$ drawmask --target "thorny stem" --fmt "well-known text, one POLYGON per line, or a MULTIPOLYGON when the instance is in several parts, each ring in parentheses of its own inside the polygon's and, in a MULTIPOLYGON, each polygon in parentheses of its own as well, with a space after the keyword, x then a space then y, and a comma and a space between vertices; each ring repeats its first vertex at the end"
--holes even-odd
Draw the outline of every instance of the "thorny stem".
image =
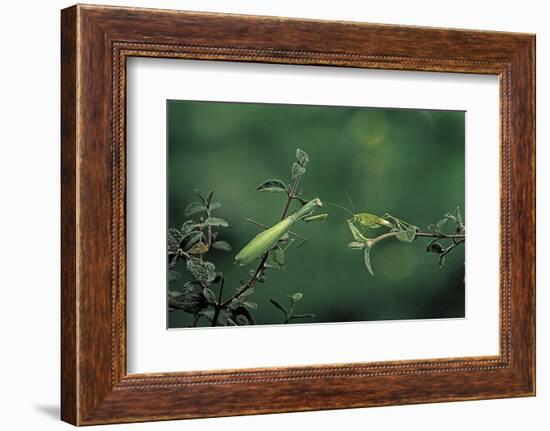
MULTIPOLYGON (((266 269, 266 264, 269 252, 266 252, 262 257, 258 266, 253 275, 245 284, 246 285, 219 306, 222 308, 226 306, 234 299, 239 297, 245 292, 253 287, 258 279, 261 278, 266 269)), ((291 204, 292 200, 296 198, 296 191, 299 185, 301 175, 299 175, 294 181, 287 195, 288 196, 281 215, 280 220, 282 220, 286 217, 291 204)))

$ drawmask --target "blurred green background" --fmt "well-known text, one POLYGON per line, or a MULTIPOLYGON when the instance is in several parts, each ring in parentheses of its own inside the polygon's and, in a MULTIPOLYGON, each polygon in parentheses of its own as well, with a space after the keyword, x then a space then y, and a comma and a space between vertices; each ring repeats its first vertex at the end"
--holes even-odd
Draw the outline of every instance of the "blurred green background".
MULTIPOLYGON (((189 202, 198 200, 194 190, 215 191, 215 199, 224 205, 214 213, 233 225, 218 237, 232 243, 233 253, 214 251, 209 258, 225 276, 225 294, 230 295, 256 264, 239 268, 233 264, 235 254, 260 231, 258 227, 244 221, 248 216, 269 226, 277 221, 287 196, 279 193, 255 193, 256 187, 266 179, 278 178, 289 184, 296 148, 304 149, 311 159, 302 182, 305 198, 319 197, 322 201, 350 207, 345 189, 351 194, 356 212, 365 211, 380 215, 386 212, 418 226, 425 231, 428 224, 437 222, 445 213, 465 204, 465 113, 457 111, 418 110, 184 101, 168 101, 168 227, 179 227, 186 220, 184 209, 189 202)), ((412 245, 389 239, 372 248, 371 259, 375 276, 368 273, 363 262, 363 253, 346 247, 352 238, 345 221, 350 216, 344 211, 326 205, 322 212, 329 212, 330 216, 324 223, 300 223, 292 229, 309 240, 302 248, 291 247, 287 252, 287 266, 283 272, 269 271, 266 284, 258 284, 250 299, 259 304, 254 315, 258 324, 280 324, 283 314, 268 302, 271 297, 287 304, 286 295, 299 291, 305 295, 297 305, 296 313, 314 313, 317 317, 294 323, 360 321, 465 317, 464 247, 459 247, 448 256, 444 267, 438 268, 437 256, 425 251, 427 239, 418 239, 412 245)), ((169 327, 185 327, 191 324, 192 316, 182 311, 169 312, 169 327)), ((189 279, 185 276, 170 286, 177 291, 189 279)), ((185 274, 181 261, 175 269, 185 274)))

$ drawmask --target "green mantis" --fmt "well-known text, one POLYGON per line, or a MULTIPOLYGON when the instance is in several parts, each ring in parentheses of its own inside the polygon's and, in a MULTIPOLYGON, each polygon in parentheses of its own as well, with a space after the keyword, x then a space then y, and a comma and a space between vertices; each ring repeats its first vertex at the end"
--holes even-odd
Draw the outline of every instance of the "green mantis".
MULTIPOLYGON (((357 213, 339 205, 329 204, 344 210, 351 214, 350 218, 346 220, 349 229, 352 235, 353 239, 347 246, 353 250, 363 250, 364 254, 364 262, 369 274, 374 275, 370 258, 370 253, 375 244, 384 239, 394 237, 400 241, 410 243, 415 240, 419 231, 418 227, 402 220, 387 213, 381 216, 366 212, 357 213), (366 236, 369 229, 379 229, 385 227, 388 231, 380 235, 370 238, 366 236)), ((349 194, 346 189, 346 191, 353 211, 353 203, 349 194)))
POLYGON ((252 262, 264 254, 277 245, 278 241, 286 234, 294 223, 299 220, 306 220, 313 221, 321 216, 326 217, 326 215, 311 216, 312 211, 323 205, 319 198, 315 198, 304 205, 293 213, 274 225, 255 236, 235 257, 235 263, 240 266, 246 265, 252 262))
POLYGON ((371 250, 377 242, 387 238, 394 237, 400 241, 410 243, 414 241, 419 230, 417 227, 393 216, 387 213, 380 217, 369 213, 364 212, 355 214, 346 221, 354 240, 348 244, 349 248, 355 250, 364 250, 364 259, 365 265, 370 274, 375 275, 371 264, 370 255, 371 250), (364 231, 367 229, 377 229, 384 227, 390 231, 373 238, 366 237, 364 231))

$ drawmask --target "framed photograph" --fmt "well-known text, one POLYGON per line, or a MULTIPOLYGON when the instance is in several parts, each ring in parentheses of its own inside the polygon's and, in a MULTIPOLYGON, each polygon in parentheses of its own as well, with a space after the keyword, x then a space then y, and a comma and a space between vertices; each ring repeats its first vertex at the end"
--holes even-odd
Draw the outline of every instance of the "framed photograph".
POLYGON ((528 396, 535 395, 535 36, 521 34, 81 5, 62 10, 62 420, 82 425, 528 396))

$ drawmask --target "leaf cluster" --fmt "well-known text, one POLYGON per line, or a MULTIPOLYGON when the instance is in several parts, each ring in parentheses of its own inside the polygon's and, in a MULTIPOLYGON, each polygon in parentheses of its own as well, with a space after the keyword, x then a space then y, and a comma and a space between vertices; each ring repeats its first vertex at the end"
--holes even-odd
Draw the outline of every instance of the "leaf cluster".
POLYGON ((459 245, 465 241, 465 226, 461 212, 459 207, 456 207, 454 211, 446 213, 437 223, 428 225, 428 231, 434 234, 435 238, 427 244, 426 251, 438 255, 438 263, 441 268, 445 263, 446 256, 459 245))
POLYGON ((284 319, 283 323, 286 324, 290 322, 291 320, 296 319, 314 318, 316 314, 309 313, 299 314, 295 314, 294 310, 297 303, 302 300, 304 295, 300 291, 295 293, 287 296, 289 305, 287 307, 283 306, 280 302, 274 299, 270 299, 271 303, 284 314, 284 319))

